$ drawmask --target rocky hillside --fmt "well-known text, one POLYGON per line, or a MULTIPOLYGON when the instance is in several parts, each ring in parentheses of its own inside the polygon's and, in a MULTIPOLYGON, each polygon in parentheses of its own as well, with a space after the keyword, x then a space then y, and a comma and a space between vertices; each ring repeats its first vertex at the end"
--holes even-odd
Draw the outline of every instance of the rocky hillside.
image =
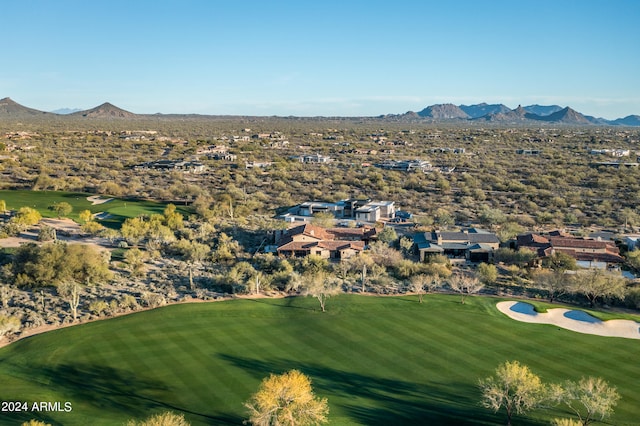
POLYGON ((420 117, 436 119, 437 120, 460 119, 466 119, 470 116, 464 112, 461 108, 453 104, 438 104, 427 107, 418 113, 420 117))

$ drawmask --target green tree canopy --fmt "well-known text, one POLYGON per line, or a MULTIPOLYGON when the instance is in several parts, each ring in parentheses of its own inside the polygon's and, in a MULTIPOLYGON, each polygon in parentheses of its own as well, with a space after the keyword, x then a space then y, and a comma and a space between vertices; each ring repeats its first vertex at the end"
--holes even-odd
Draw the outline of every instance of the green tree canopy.
POLYGON ((53 211, 57 214, 58 218, 62 217, 67 216, 73 211, 73 207, 69 203, 62 201, 64 202, 58 202, 53 204, 48 207, 48 209, 53 211))

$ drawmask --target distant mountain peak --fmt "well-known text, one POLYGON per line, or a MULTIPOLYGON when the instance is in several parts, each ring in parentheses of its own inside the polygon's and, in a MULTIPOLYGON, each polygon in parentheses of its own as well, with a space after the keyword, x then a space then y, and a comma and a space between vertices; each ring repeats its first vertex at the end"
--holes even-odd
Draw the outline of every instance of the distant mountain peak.
POLYGON ((98 106, 88 110, 80 111, 74 113, 69 115, 76 116, 80 116, 88 118, 133 118, 138 115, 120 108, 108 102, 106 102, 98 106))
POLYGON ((623 118, 615 119, 612 123, 617 125, 626 126, 640 126, 640 115, 630 115, 623 118))
POLYGON ((547 121, 563 123, 570 124, 591 124, 591 122, 582 114, 578 112, 567 106, 561 110, 553 113, 547 116, 537 118, 542 121, 547 121))
POLYGON ((4 97, 6 98, 0 99, 0 117, 13 118, 22 118, 45 115, 50 113, 26 107, 16 102, 9 97, 4 97))
POLYGON ((66 115, 81 111, 81 109, 75 108, 60 108, 49 112, 61 115, 66 115))
POLYGON ((558 105, 551 105, 547 106, 543 105, 533 104, 534 105, 525 106, 524 109, 528 112, 540 116, 546 116, 561 110, 564 109, 558 105))
POLYGON ((427 107, 418 113, 419 116, 424 117, 436 119, 466 119, 470 116, 466 113, 459 107, 453 104, 447 103, 449 104, 438 104, 427 107))
POLYGON ((472 119, 478 118, 492 114, 506 113, 510 111, 510 108, 502 104, 488 104, 484 102, 483 103, 472 105, 460 105, 460 109, 462 110, 472 119))

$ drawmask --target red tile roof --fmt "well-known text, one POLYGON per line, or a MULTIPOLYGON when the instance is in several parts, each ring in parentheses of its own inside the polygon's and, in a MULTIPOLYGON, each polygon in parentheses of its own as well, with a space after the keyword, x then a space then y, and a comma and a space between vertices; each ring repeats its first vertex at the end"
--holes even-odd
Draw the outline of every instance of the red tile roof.
POLYGON ((549 240, 552 246, 556 248, 560 248, 564 247, 568 248, 591 249, 606 249, 615 248, 615 244, 611 242, 569 237, 550 237, 549 240))

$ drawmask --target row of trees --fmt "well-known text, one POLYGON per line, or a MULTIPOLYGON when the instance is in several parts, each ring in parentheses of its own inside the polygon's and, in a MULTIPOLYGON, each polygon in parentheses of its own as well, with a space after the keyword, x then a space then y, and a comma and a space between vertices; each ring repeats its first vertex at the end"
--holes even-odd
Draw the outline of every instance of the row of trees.
MULTIPOLYGON (((482 394, 482 402, 483 406, 496 412, 502 409, 506 412, 507 420, 507 425, 511 425, 512 418, 516 414, 520 415, 536 408, 545 407, 562 404, 575 414, 579 425, 586 426, 596 421, 602 421, 610 416, 620 397, 616 389, 600 378, 590 377, 583 377, 578 382, 567 381, 562 384, 555 384, 547 385, 525 365, 521 364, 517 361, 508 361, 497 367, 494 375, 480 380, 479 384, 482 394)), ((575 424, 566 419, 555 419, 553 423, 559 426, 575 424)))
POLYGON ((569 274, 561 270, 544 270, 538 271, 533 275, 535 285, 546 292, 549 300, 552 304, 557 298, 567 294, 576 294, 584 296, 588 300, 590 307, 594 307, 599 300, 611 298, 623 299, 627 293, 628 287, 628 280, 618 274, 611 273, 598 269, 590 269, 569 274))

